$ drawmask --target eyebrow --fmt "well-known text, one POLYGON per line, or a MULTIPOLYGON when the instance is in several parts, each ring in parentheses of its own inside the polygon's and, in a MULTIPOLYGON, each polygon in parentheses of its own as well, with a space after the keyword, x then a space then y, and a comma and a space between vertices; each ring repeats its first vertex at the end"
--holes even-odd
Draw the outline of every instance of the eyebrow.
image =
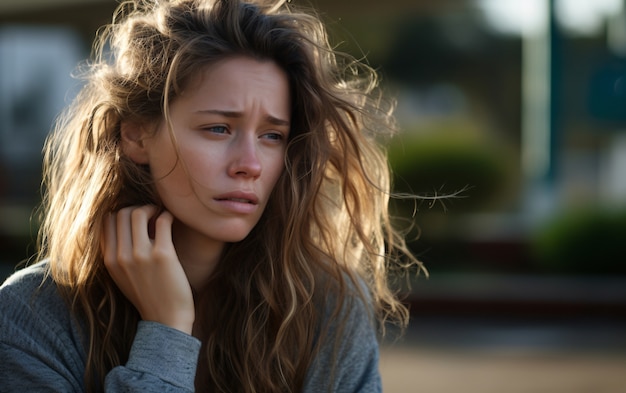
MULTIPOLYGON (((204 110, 200 110, 196 113, 202 113, 215 114, 223 116, 229 118, 239 118, 243 117, 243 113, 236 111, 221 110, 215 109, 208 109, 204 110)), ((278 126, 289 126, 290 122, 286 120, 282 119, 270 115, 266 115, 265 120, 269 123, 278 126)))

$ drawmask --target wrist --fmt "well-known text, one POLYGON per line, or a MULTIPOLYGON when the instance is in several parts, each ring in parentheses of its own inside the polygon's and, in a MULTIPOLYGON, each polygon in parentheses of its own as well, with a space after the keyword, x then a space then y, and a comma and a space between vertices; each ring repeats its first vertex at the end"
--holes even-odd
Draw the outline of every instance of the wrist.
POLYGON ((192 334, 193 327, 195 316, 193 315, 170 315, 172 316, 159 317, 155 317, 147 316, 142 320, 149 321, 159 323, 166 326, 180 331, 190 335, 192 334))

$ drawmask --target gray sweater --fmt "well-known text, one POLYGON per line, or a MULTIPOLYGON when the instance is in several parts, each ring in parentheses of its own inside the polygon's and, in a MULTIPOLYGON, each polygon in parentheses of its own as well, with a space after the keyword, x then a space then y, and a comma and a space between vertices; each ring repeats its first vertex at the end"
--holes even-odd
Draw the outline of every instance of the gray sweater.
MULTIPOLYGON (((53 281, 45 276, 45 263, 39 263, 15 273, 0 288, 0 392, 85 392, 83 379, 86 357, 84 342, 65 302, 60 296, 53 281)), ((155 322, 140 321, 127 363, 110 371, 105 378, 105 392, 193 392, 197 361, 201 343, 194 337, 155 322)), ((361 302, 354 302, 355 306, 347 311, 348 323, 341 337, 337 364, 333 374, 330 366, 334 343, 330 343, 322 349, 308 372, 304 388, 305 392, 317 393, 328 390, 329 384, 333 392, 378 392, 382 391, 378 365, 378 344, 375 332, 368 318, 366 309, 361 302)))

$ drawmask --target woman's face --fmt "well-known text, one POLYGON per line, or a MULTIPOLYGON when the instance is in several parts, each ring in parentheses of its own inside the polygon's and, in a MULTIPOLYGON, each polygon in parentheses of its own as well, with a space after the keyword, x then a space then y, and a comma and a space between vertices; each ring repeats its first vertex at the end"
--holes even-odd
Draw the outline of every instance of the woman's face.
POLYGON ((145 140, 147 159, 160 197, 166 209, 175 216, 177 237, 194 237, 201 241, 234 242, 244 239, 260 219, 272 191, 283 170, 286 145, 290 129, 291 110, 288 79, 284 71, 271 61, 261 61, 246 57, 233 57, 208 66, 170 106, 171 123, 176 141, 172 141, 166 125, 162 124, 155 135, 145 140))

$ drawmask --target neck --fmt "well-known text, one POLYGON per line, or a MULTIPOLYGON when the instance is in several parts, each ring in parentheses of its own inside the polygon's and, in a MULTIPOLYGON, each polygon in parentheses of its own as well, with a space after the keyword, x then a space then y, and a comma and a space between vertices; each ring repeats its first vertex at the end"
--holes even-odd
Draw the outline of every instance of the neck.
POLYGON ((210 239, 186 227, 175 221, 173 229, 173 240, 179 260, 186 274, 188 280, 191 286, 194 291, 202 291, 206 283, 215 269, 219 261, 222 251, 224 247, 224 243, 210 239))

